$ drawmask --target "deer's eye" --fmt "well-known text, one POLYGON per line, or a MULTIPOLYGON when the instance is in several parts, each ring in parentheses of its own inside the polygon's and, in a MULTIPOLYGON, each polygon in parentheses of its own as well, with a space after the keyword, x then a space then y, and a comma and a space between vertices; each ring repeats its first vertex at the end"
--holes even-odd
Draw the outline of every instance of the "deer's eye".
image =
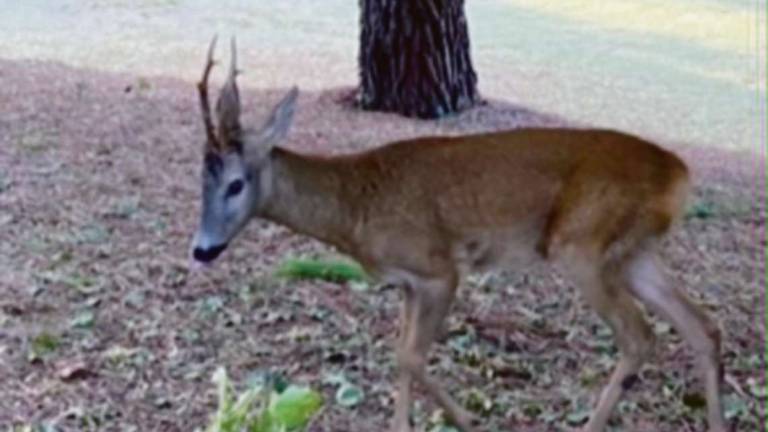
POLYGON ((243 180, 239 179, 232 181, 228 186, 227 190, 226 195, 227 198, 235 196, 239 194, 243 190, 244 184, 243 180))

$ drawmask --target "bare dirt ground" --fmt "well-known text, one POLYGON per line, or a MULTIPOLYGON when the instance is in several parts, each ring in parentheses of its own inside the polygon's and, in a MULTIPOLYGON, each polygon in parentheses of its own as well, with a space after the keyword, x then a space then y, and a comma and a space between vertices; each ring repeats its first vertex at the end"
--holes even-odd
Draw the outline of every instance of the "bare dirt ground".
MULTIPOLYGON (((267 369, 323 390, 327 406, 309 428, 313 431, 384 431, 392 408, 393 356, 390 349, 395 334, 397 293, 373 287, 365 289, 315 282, 286 283, 272 277, 276 265, 287 256, 330 254, 323 246, 266 223, 254 222, 214 271, 201 275, 187 273, 186 255, 198 208, 198 178, 202 132, 192 83, 73 69, 56 63, 0 60, 0 263, 0 428, 49 423, 59 430, 190 431, 203 426, 216 403, 209 377, 217 365, 226 365, 239 385, 267 369), (366 391, 363 402, 352 409, 334 403, 334 387, 323 380, 340 371, 366 391)), ((432 355, 431 370, 447 383, 460 400, 487 420, 484 430, 563 431, 579 425, 616 359, 610 333, 557 276, 534 268, 524 272, 478 277, 466 282, 450 320, 449 331, 432 355)), ((763 160, 750 154, 666 142, 692 165, 697 179, 691 213, 664 249, 674 278, 715 316, 724 329, 727 414, 739 431, 753 431, 765 424, 765 332, 764 201, 763 160)), ((337 102, 349 88, 302 94, 295 127, 284 145, 309 152, 345 152, 371 147, 393 139, 428 134, 451 134, 536 125, 555 126, 566 124, 564 119, 497 102, 439 122, 420 122, 382 114, 357 112, 337 102)), ((614 422, 614 431, 704 431, 701 384, 694 374, 691 352, 668 325, 657 323, 659 339, 654 362, 643 369, 641 384, 622 404, 614 422)), ((245 90, 245 121, 259 121, 282 92, 245 90)), ((423 402, 417 411, 418 424, 437 422, 434 404, 423 402)))

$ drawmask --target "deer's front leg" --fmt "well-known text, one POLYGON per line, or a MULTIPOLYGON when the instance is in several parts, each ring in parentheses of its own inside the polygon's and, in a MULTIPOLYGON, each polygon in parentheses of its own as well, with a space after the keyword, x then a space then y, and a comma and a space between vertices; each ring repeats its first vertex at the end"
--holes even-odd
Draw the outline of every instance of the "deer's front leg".
MULTIPOLYGON (((429 348, 438 335, 455 295, 457 282, 456 276, 443 279, 433 279, 422 281, 406 288, 404 314, 406 319, 403 324, 407 331, 401 341, 397 356, 400 378, 399 384, 401 392, 396 405, 396 422, 407 423, 411 403, 410 386, 413 379, 421 383, 429 395, 433 397, 444 410, 449 419, 464 432, 472 432, 472 416, 453 399, 436 381, 427 374, 425 369, 429 348)), ((410 431, 410 425, 402 430, 410 431)))

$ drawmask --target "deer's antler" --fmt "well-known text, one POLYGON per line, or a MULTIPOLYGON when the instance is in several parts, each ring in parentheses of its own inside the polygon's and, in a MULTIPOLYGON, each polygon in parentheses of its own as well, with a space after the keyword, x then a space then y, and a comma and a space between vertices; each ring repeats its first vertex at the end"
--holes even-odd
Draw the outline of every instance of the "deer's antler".
POLYGON ((197 85, 198 89, 201 108, 207 139, 207 146, 211 149, 218 150, 222 147, 216 136, 213 122, 210 110, 210 105, 208 95, 208 79, 211 71, 215 63, 213 59, 213 55, 218 36, 214 36, 210 44, 208 51, 206 63, 201 80, 197 85))
POLYGON ((231 38, 231 61, 230 68, 226 82, 223 86, 217 102, 216 108, 218 120, 218 135, 221 141, 225 146, 238 142, 241 129, 239 120, 241 108, 239 96, 239 92, 236 81, 237 72, 237 58, 235 37, 231 38))

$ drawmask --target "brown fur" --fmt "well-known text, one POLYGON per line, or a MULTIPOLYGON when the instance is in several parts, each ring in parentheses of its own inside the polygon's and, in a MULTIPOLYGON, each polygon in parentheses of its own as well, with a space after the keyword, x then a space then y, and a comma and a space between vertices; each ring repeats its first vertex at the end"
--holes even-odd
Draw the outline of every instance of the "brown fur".
POLYGON ((543 129, 505 132, 448 138, 435 137, 399 142, 359 154, 328 158, 295 154, 283 149, 275 149, 276 190, 291 189, 290 202, 270 202, 269 217, 294 229, 330 242, 345 252, 369 262, 374 258, 366 239, 382 236, 412 236, 429 238, 424 248, 450 248, 465 241, 481 248, 483 241, 472 241, 473 234, 516 227, 527 234, 535 233, 535 245, 541 255, 547 258, 558 245, 588 238, 598 241, 602 250, 629 236, 641 237, 662 235, 683 210, 687 191, 678 191, 678 184, 688 185, 688 171, 683 162, 673 154, 641 139, 612 131, 543 129), (300 198, 305 198, 312 203, 305 207, 300 198), (307 221, 307 213, 315 216, 307 221))

